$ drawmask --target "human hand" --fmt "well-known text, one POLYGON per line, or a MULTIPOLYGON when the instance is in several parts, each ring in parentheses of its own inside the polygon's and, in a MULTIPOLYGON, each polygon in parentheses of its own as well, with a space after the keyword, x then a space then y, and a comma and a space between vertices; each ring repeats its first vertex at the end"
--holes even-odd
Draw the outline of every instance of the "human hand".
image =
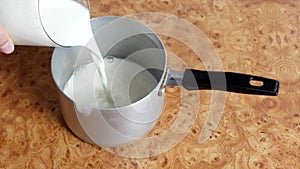
POLYGON ((9 36, 6 30, 0 25, 0 52, 7 54, 9 54, 13 52, 14 50, 14 46, 13 42, 9 39, 9 36))

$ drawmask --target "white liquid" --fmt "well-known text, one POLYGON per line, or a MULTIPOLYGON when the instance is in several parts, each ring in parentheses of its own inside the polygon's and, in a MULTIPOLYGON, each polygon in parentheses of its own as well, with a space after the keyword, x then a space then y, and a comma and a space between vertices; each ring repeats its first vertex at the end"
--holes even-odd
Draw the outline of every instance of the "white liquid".
POLYGON ((72 99, 76 103, 77 109, 82 112, 90 112, 91 109, 120 107, 132 104, 133 103, 144 97, 154 89, 157 84, 157 81, 151 73, 147 71, 142 67, 128 60, 113 58, 115 57, 107 57, 105 60, 105 66, 106 72, 108 76, 108 85, 111 90, 111 100, 105 97, 101 79, 96 75, 97 69, 94 63, 83 65, 77 69, 66 83, 63 90, 66 95, 72 99))

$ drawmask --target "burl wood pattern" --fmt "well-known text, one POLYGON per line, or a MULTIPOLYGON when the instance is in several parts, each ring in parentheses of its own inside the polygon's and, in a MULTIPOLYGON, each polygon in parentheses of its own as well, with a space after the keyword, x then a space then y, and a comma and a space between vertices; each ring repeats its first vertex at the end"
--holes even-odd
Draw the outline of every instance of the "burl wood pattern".
MULTIPOLYGON (((277 79, 281 82, 280 94, 276 97, 256 96, 228 93, 223 116, 214 134, 204 144, 199 144, 198 139, 211 105, 211 91, 185 92, 180 87, 167 87, 166 92, 166 98, 165 109, 158 123, 148 136, 161 134, 170 127, 183 109, 191 112, 196 109, 197 118, 182 141, 165 153, 147 158, 138 159, 119 156, 109 152, 103 148, 84 143, 69 131, 62 118, 60 105, 56 91, 56 87, 51 77, 50 68, 50 63, 52 48, 18 46, 14 54, 7 56, 0 54, 0 168, 35 168, 39 169, 48 168, 184 168, 235 168, 240 169, 253 168, 300 169, 300 37, 300 1, 290 0, 180 0, 144 0, 128 1, 106 0, 90 0, 92 17, 111 15, 118 15, 122 16, 142 12, 163 12, 178 16, 191 22, 206 34, 214 46, 223 64, 224 70, 252 74, 277 79), (182 104, 180 99, 187 96, 187 103, 182 104)), ((169 59, 169 66, 182 69, 186 66, 198 69, 205 68, 202 63, 191 49, 172 38, 162 37, 167 49, 183 61, 185 65, 177 64, 176 59, 169 59)))

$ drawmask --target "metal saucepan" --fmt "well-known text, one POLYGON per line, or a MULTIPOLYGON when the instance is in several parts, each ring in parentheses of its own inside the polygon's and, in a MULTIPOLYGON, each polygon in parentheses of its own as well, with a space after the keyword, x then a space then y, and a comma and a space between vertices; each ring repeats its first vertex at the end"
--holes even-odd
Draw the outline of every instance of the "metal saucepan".
MULTIPOLYGON (((56 48, 53 54, 52 61, 52 75, 60 91, 60 98, 63 112, 63 116, 69 128, 80 138, 87 142, 105 147, 112 147, 124 145, 142 137, 153 128, 162 112, 164 104, 164 88, 168 85, 181 85, 188 90, 209 89, 251 94, 266 95, 274 96, 278 94, 279 82, 275 80, 250 75, 228 72, 211 72, 199 70, 186 69, 184 72, 179 72, 168 69, 166 65, 167 61, 166 51, 161 41, 157 35, 146 26, 136 21, 127 18, 115 17, 101 17, 92 20, 92 25, 98 45, 104 56, 113 56, 117 58, 125 58, 140 65, 153 75, 157 81, 152 90, 143 94, 142 98, 133 101, 129 104, 124 106, 113 108, 101 108, 101 105, 97 108, 90 109, 88 113, 84 110, 80 110, 74 99, 69 97, 63 93, 63 87, 76 68, 84 64, 92 62, 91 56, 89 52, 81 47, 63 48, 56 48), (258 85, 250 83, 259 81, 258 85)), ((129 85, 128 93, 137 92, 142 92, 133 90, 129 85)), ((88 84, 93 82, 81 81, 88 84)), ((86 93, 90 92, 87 86, 86 93)))

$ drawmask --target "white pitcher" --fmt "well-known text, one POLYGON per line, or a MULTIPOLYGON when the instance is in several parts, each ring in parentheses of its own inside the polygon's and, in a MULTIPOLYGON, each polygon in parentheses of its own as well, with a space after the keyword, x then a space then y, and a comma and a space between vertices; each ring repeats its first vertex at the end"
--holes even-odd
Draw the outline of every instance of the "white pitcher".
POLYGON ((10 36, 16 45, 50 46, 68 46, 85 45, 81 43, 88 41, 91 35, 86 34, 91 34, 90 21, 89 4, 89 0, 0 0, 0 22, 6 29, 9 33, 10 36))

